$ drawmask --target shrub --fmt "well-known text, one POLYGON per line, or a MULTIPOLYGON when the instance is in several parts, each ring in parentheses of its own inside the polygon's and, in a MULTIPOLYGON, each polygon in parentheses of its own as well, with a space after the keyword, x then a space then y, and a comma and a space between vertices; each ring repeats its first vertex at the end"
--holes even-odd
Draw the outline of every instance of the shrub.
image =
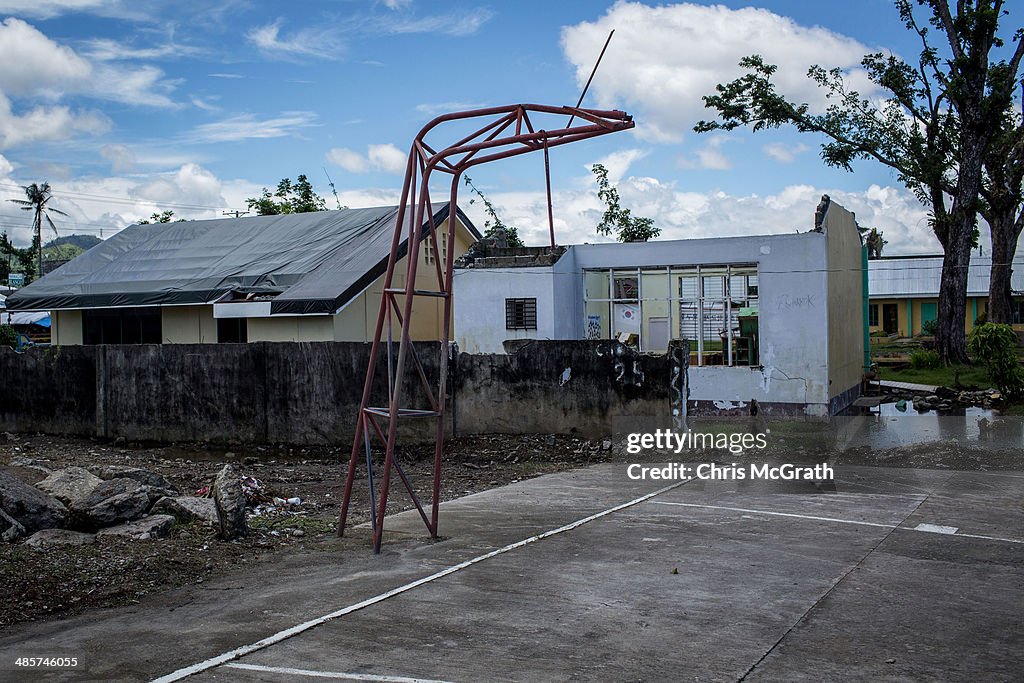
POLYGON ((1017 396, 1024 395, 1024 370, 1017 356, 1017 336, 1011 326, 1005 324, 985 323, 973 329, 969 337, 968 348, 975 359, 983 364, 996 387, 1008 396, 1017 396))
POLYGON ((922 323, 921 329, 923 334, 933 336, 937 333, 938 325, 938 320, 930 320, 922 323))
POLYGON ((17 348, 18 335, 14 328, 8 325, 0 325, 0 346, 8 346, 12 348, 17 348))
POLYGON ((941 367, 941 359, 939 355, 936 351, 924 350, 916 350, 910 353, 910 361, 914 369, 935 369, 941 367))
POLYGON ((984 311, 978 315, 974 321, 974 326, 979 326, 988 322, 987 315, 987 311, 984 311))

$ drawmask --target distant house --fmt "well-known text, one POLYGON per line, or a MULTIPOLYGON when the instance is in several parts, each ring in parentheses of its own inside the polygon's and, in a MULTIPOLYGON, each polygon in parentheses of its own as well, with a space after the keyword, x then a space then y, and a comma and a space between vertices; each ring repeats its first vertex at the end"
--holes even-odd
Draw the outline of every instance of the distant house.
MULTIPOLYGON (((373 336, 397 214, 397 206, 283 215, 136 225, 124 230, 51 273, 12 294, 6 302, 10 310, 51 311, 53 344, 205 343, 271 341, 369 341, 373 336)), ((440 256, 426 242, 421 249, 417 280, 436 279, 434 260, 451 249, 459 257, 481 236, 466 216, 458 209, 455 243, 449 246, 442 234, 440 256)), ((440 339, 441 303, 435 302, 435 310, 418 302, 413 339, 440 339)), ((440 227, 449 215, 449 204, 434 204, 434 223, 440 227)), ((405 272, 406 260, 404 254, 396 269, 398 287, 405 272)))
POLYGON ((859 394, 864 367, 864 278, 862 245, 853 214, 832 202, 823 215, 819 230, 800 233, 617 244, 586 244, 557 249, 496 250, 481 243, 457 264, 455 279, 455 336, 461 350, 470 353, 506 353, 518 339, 617 339, 641 352, 664 354, 673 340, 690 340, 689 376, 691 396, 697 411, 744 411, 754 399, 767 412, 833 415, 847 407, 859 394))
MULTIPOLYGON (((897 256, 869 261, 869 327, 871 331, 908 336, 921 334, 923 324, 937 319, 937 306, 943 260, 941 256, 897 256)), ((968 275, 967 294, 966 331, 970 332, 979 316, 987 314, 990 279, 991 257, 972 255, 968 275)), ((1012 323, 1017 330, 1024 330, 1024 293, 1024 256, 1018 254, 1013 261, 1012 290, 1018 294, 1013 300, 1012 323)))

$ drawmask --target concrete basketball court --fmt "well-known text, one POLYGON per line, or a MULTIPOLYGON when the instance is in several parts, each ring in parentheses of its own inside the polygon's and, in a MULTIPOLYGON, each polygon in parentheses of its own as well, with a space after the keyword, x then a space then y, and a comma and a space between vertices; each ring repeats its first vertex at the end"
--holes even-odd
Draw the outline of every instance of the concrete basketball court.
POLYGON ((47 680, 309 681, 324 679, 372 681, 539 681, 1014 680, 1024 668, 1024 473, 984 473, 837 466, 837 493, 820 493, 811 485, 662 484, 629 481, 621 463, 539 478, 459 499, 442 506, 442 542, 430 543, 415 512, 389 517, 382 556, 361 550, 298 556, 264 568, 261 575, 242 574, 145 600, 142 605, 17 629, 0 641, 3 657, 43 653, 80 657, 78 671, 34 675, 47 680))

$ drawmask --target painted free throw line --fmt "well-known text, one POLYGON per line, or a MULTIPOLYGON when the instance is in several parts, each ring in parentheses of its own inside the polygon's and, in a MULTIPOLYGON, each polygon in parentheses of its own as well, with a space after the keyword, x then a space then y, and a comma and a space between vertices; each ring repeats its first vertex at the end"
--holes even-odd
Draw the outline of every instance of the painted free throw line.
POLYGON ((546 538, 573 530, 592 521, 636 505, 656 496, 684 485, 689 480, 682 480, 629 501, 567 524, 530 537, 475 557, 427 576, 327 614, 278 632, 259 641, 239 647, 201 662, 182 668, 153 680, 152 683, 171 683, 224 664, 280 642, 337 618, 363 609, 452 574, 484 561, 546 538))
POLYGON ((662 501, 654 501, 654 504, 739 512, 754 514, 783 517, 866 526, 908 531, 912 531, 1003 542, 1018 544, 1024 544, 1024 540, 963 533, 957 533, 954 527, 948 527, 926 524, 922 524, 917 527, 906 527, 895 524, 879 523, 856 520, 771 511, 767 510, 689 503, 662 501))
POLYGON ((228 668, 307 677, 371 682, 376 683, 450 683, 446 681, 397 676, 379 675, 349 672, 326 672, 286 667, 281 667, 258 665, 234 662, 224 665, 228 668))

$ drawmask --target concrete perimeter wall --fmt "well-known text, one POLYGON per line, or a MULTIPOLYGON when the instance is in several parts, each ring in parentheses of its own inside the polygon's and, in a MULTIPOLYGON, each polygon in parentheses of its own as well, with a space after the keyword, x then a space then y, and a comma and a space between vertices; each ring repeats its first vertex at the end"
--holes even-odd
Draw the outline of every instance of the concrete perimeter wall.
MULTIPOLYGON (((110 345, 34 348, 21 355, 0 347, 0 431, 39 432, 143 440, 236 443, 350 444, 371 345, 341 342, 261 343, 241 344, 110 345)), ((448 429, 454 425, 458 433, 511 432, 581 433, 594 436, 610 433, 613 415, 669 415, 669 362, 667 356, 638 355, 616 342, 568 341, 552 342, 536 341, 510 355, 462 355, 451 364, 448 429)), ((417 345, 428 376, 436 377, 436 343, 417 345)), ((430 420, 409 420, 406 436, 433 438, 430 420)), ((381 361, 376 374, 376 404, 382 406, 387 367, 381 361)), ((405 395, 422 396, 414 370, 409 369, 405 395)))

